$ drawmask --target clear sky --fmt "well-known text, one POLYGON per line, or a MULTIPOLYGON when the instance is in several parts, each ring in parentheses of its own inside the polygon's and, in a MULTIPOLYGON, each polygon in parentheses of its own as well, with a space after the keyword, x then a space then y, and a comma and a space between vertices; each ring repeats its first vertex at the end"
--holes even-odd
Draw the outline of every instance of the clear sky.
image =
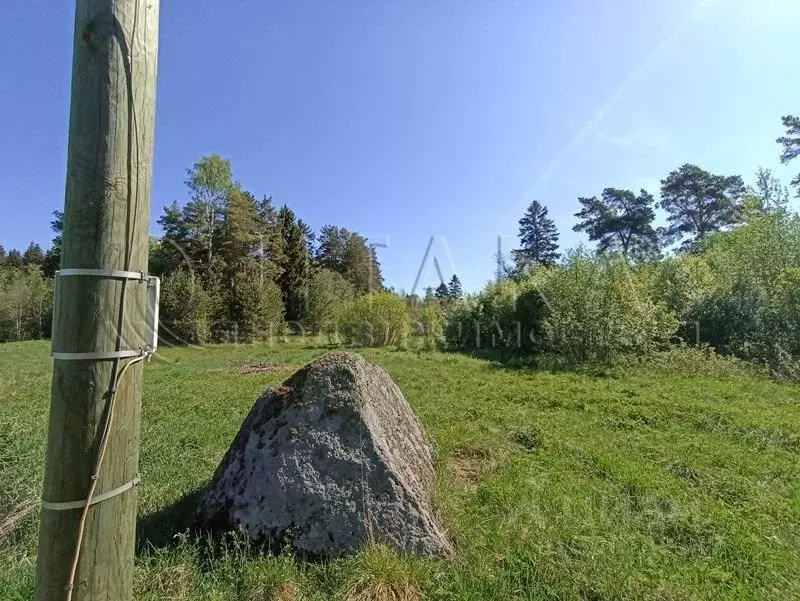
MULTIPOLYGON (((324 224, 344 225, 387 247, 379 250, 387 284, 410 291, 430 237, 446 278, 455 270, 471 291, 491 277, 498 235, 512 247, 520 214, 533 198, 547 203, 568 247, 582 240, 572 229, 578 196, 592 196, 608 186, 658 191, 658 180, 686 161, 713 171, 741 175, 750 183, 757 166, 769 167, 787 184, 800 165, 780 166, 776 137, 782 133, 780 115, 799 112, 800 0, 563 0, 396 0, 280 1, 258 2, 162 1, 156 142, 151 228, 165 204, 188 197, 183 184, 186 169, 203 154, 214 152, 231 159, 235 178, 258 197, 268 193, 317 229, 324 224)), ((0 244, 23 249, 32 240, 48 244, 50 212, 63 206, 74 4, 47 0, 28 0, 3 4, 4 35, 0 39, 0 244)), ((422 285, 437 284, 433 264, 428 265, 422 285)))

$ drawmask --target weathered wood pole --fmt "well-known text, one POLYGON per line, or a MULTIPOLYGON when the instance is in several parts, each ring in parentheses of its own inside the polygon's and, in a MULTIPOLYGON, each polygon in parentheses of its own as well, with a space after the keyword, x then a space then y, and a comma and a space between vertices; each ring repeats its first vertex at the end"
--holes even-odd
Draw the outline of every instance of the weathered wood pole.
MULTIPOLYGON (((62 258, 62 269, 111 269, 147 272, 150 199, 158 39, 159 0, 77 0, 75 23, 62 258)), ((100 445, 113 380, 126 359, 82 360, 54 360, 43 497, 49 504, 85 500, 100 445)), ((136 349, 142 345, 145 286, 136 281, 82 275, 58 278, 60 290, 54 306, 53 352, 80 353, 136 349)), ((73 600, 129 601, 132 594, 137 494, 134 488, 89 507, 72 596, 73 600)), ((134 480, 138 471, 142 369, 142 362, 125 372, 117 393, 105 459, 97 480, 96 497, 134 480)), ((82 509, 56 510, 43 507, 40 531, 36 585, 36 599, 64 601, 74 554, 82 509)))

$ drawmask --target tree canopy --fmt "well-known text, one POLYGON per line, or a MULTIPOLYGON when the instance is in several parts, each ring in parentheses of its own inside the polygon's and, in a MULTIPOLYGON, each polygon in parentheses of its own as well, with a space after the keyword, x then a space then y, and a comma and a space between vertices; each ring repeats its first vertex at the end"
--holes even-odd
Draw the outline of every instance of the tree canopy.
POLYGON ((692 164, 686 164, 671 172, 661 183, 661 198, 660 205, 667 213, 668 225, 666 235, 670 241, 687 238, 683 243, 683 248, 690 248, 708 234, 730 227, 737 221, 738 203, 745 190, 742 178, 737 175, 731 176, 715 175, 692 164))
MULTIPOLYGON (((782 117, 783 126, 786 130, 786 134, 778 138, 777 142, 783 146, 783 150, 780 158, 782 163, 786 164, 800 155, 800 117, 792 115, 786 115, 782 117)), ((798 192, 798 196, 800 196, 800 173, 798 173, 792 181, 791 184, 797 188, 798 192)))
POLYGON ((600 199, 596 197, 582 197, 578 199, 583 209, 574 215, 580 220, 574 227, 574 231, 585 231, 589 236, 590 240, 598 242, 598 252, 618 251, 627 256, 638 259, 657 255, 660 245, 659 234, 653 226, 655 215, 653 208, 654 202, 653 196, 644 190, 637 195, 632 191, 613 188, 605 188, 600 199))

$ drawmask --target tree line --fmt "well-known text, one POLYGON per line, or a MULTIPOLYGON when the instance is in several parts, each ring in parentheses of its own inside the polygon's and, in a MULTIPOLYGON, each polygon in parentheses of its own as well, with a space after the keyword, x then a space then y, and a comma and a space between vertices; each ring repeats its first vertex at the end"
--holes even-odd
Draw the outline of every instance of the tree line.
MULTIPOLYGON (((758 169, 753 186, 745 186, 742 176, 714 174, 690 163, 671 171, 661 182, 659 202, 646 190, 632 191, 608 187, 598 196, 580 197, 574 230, 585 232, 597 246, 592 252, 583 247, 560 253, 558 231, 544 204, 534 200, 519 221, 519 247, 511 252, 510 260, 498 252, 498 281, 446 311, 443 335, 446 346, 453 348, 511 348, 525 353, 543 354, 570 362, 611 361, 625 355, 643 355, 681 343, 707 345, 721 352, 765 364, 774 373, 800 381, 800 215, 789 208, 790 191, 767 169, 758 169), (655 208, 666 212, 666 226, 655 227, 655 208)), ((785 115, 786 135, 778 138, 784 164, 800 155, 800 118, 785 115)), ((800 174, 790 182, 800 195, 800 174)))
MULTIPOLYGON (((233 179, 229 160, 209 154, 187 170, 188 201, 167 206, 158 220, 164 235, 150 240, 150 272, 162 277, 162 336, 178 341, 200 343, 209 340, 253 340, 286 330, 341 334, 347 340, 362 344, 395 343, 416 328, 428 348, 506 344, 511 326, 518 337, 523 323, 531 335, 520 345, 580 359, 611 355, 620 349, 641 350, 676 338, 704 343, 746 357, 774 360, 776 340, 793 356, 799 354, 800 322, 797 298, 800 273, 800 220, 788 210, 789 190, 766 169, 759 169, 753 185, 745 186, 742 176, 715 174, 688 163, 663 178, 658 203, 650 192, 605 188, 599 196, 580 197, 574 230, 586 232, 597 247, 593 254, 581 248, 561 253, 557 228, 542 203, 534 200, 520 220, 520 246, 511 252, 511 262, 498 253, 498 284, 466 298, 458 276, 425 291, 425 299, 385 290, 376 251, 362 234, 329 224, 316 233, 285 204, 277 208, 270 197, 257 198, 233 179), (667 225, 654 226, 656 207, 667 213, 667 225), (665 259, 664 251, 677 244, 675 255, 665 259)), ((0 248, 0 341, 49 336, 52 277, 60 261, 62 215, 55 212, 53 244, 46 252, 33 242, 24 252, 0 248)), ((800 155, 800 117, 784 116, 785 135, 779 138, 784 164, 800 155)), ((800 189, 800 174, 790 184, 800 189)))
MULTIPOLYGON (((233 179, 230 161, 211 153, 187 170, 186 184, 189 194, 186 202, 169 204, 158 219, 163 235, 150 241, 149 272, 162 278, 161 335, 176 341, 200 343, 210 340, 251 340, 286 330, 318 329, 335 306, 355 296, 383 291, 383 278, 376 250, 363 235, 345 228, 327 224, 317 233, 285 204, 277 208, 270 196, 259 199, 233 179)), ((47 252, 34 242, 23 252, 0 245, 0 341, 47 337, 49 333, 53 277, 60 264, 63 214, 55 212, 51 226, 55 236, 47 252)))
POLYGON ((163 231, 162 238, 153 241, 150 272, 163 277, 163 330, 180 341, 203 342, 210 339, 227 340, 251 340, 279 332, 288 327, 295 331, 318 327, 321 318, 317 314, 329 301, 341 302, 352 296, 383 291, 383 280, 376 250, 363 235, 343 227, 326 225, 317 233, 286 205, 276 207, 271 197, 257 198, 233 180, 230 162, 217 155, 208 155, 187 171, 186 183, 190 198, 183 206, 175 202, 167 207, 158 221, 163 231))
MULTIPOLYGON (((658 259, 667 247, 677 242, 681 251, 695 250, 709 234, 729 230, 762 215, 786 209, 790 196, 789 190, 768 169, 758 168, 753 186, 746 186, 739 175, 729 176, 714 174, 692 164, 684 164, 661 181, 661 199, 657 203, 652 194, 642 188, 637 194, 630 190, 608 187, 598 196, 577 198, 582 210, 574 214, 578 221, 572 230, 585 233, 596 244, 598 253, 617 252, 633 260, 658 259), (654 225, 656 207, 665 210, 668 225, 660 227, 654 225)), ((558 248, 559 233, 544 204, 534 199, 519 222, 520 248, 512 250, 513 268, 518 274, 533 266, 554 266, 561 257, 558 248)))
MULTIPOLYGON (((579 220, 572 230, 586 233, 591 241, 596 243, 598 253, 617 252, 631 259, 638 260, 659 258, 667 247, 679 241, 681 251, 695 250, 709 234, 728 230, 763 215, 787 209, 791 192, 768 169, 758 168, 754 185, 745 186, 742 176, 714 174, 694 164, 687 163, 672 171, 661 181, 659 202, 644 188, 637 192, 607 186, 599 196, 577 198, 582 210, 573 215, 579 220), (667 226, 655 227, 656 208, 661 208, 667 215, 667 226)), ((559 233, 544 204, 534 199, 519 222, 520 248, 511 251, 512 267, 501 253, 498 257, 501 274, 521 273, 531 266, 551 266, 556 264, 561 256, 558 250, 559 233)), ((785 164, 800 155, 800 117, 788 115, 781 118, 787 133, 776 140, 782 147, 781 162, 785 164)), ((790 183, 800 191, 800 173, 790 183)))

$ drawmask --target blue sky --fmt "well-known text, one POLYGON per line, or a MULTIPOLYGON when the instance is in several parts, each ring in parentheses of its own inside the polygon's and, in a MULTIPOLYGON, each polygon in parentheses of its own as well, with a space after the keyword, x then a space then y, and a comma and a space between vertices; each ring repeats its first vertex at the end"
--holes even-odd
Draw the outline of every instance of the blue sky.
MULTIPOLYGON (((186 168, 204 154, 216 152, 232 160, 235 178, 256 195, 268 194, 291 207, 312 226, 345 225, 388 247, 379 250, 387 284, 410 291, 430 237, 446 278, 455 270, 471 291, 490 279, 498 235, 507 249, 514 244, 518 218, 532 199, 548 204, 567 248, 582 241, 572 230, 578 197, 596 195, 606 186, 658 191, 658 180, 686 161, 719 173, 743 175, 748 182, 759 165, 770 168, 787 183, 800 165, 779 166, 780 115, 800 112, 800 80, 797 76, 797 33, 800 29, 800 3, 796 0, 674 0, 654 3, 635 0, 538 2, 502 0, 212 2, 162 2, 156 142, 151 224, 154 232, 164 204, 187 197, 183 183, 186 168)), ((63 206, 74 4, 29 0, 4 5, 5 34, 0 39, 0 242, 7 248, 48 242, 50 212, 63 206)), ((432 262, 425 268, 422 285, 437 284, 432 262)))

